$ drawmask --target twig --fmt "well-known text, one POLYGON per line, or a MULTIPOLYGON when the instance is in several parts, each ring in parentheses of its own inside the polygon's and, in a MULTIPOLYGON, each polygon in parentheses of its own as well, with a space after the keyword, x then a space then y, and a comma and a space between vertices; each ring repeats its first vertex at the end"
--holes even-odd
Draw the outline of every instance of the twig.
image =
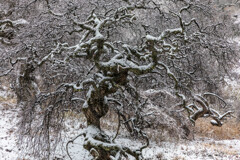
POLYGON ((114 141, 115 140, 119 133, 120 127, 121 125, 120 120, 121 122, 120 118, 119 109, 118 111, 118 126, 117 131, 113 139, 111 140, 114 141))
POLYGON ((84 133, 81 133, 73 139, 68 141, 66 145, 66 149, 68 157, 71 159, 69 160, 73 160, 72 159, 69 153, 68 148, 69 143, 73 143, 77 138, 81 136, 85 136, 86 135, 85 131, 84 133))

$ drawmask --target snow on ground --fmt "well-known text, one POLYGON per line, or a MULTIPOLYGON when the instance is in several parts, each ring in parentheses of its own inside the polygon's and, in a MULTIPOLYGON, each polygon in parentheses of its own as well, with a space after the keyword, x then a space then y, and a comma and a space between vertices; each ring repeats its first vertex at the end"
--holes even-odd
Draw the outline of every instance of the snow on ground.
MULTIPOLYGON (((8 101, 7 100, 9 96, 12 96, 9 93, 3 90, 1 90, 0 93, 0 159, 3 160, 12 160, 17 159, 18 148, 16 146, 17 137, 13 134, 16 132, 16 128, 15 126, 18 119, 17 114, 17 110, 16 110, 14 102, 8 101)), ((3 89, 6 89, 4 86, 3 89)))
MULTIPOLYGON (((149 148, 143 150, 143 155, 146 160, 240 160, 240 140, 227 140, 217 141, 208 139, 210 140, 201 140, 189 142, 183 142, 185 141, 175 143, 171 142, 162 142, 160 145, 152 143, 149 148)), ((82 147, 83 141, 83 137, 79 137, 73 144, 69 145, 69 151, 71 156, 73 160, 91 160, 89 153, 82 147)), ((129 147, 136 149, 142 145, 140 141, 137 141, 122 137, 116 140, 116 142, 129 147)), ((68 159, 67 155, 60 155, 56 157, 68 159)), ((135 159, 129 156, 129 160, 133 160, 135 159)))
MULTIPOLYGON (((208 140, 203 141, 181 142, 178 143, 164 142, 160 145, 155 144, 151 144, 149 148, 143 150, 143 155, 146 160, 240 160, 240 140, 226 140, 220 141, 208 140)), ((70 154, 74 160, 89 160, 88 153, 82 148, 83 138, 79 138, 71 147, 73 149, 70 154)), ((117 142, 132 148, 137 148, 142 145, 140 142, 124 138, 119 138, 117 142)), ((130 160, 134 159, 130 157, 130 160)))
MULTIPOLYGON (((149 148, 143 150, 143 155, 146 160, 240 160, 240 140, 227 140, 217 141, 210 139, 206 139, 204 140, 187 141, 175 142, 177 143, 169 142, 162 142, 159 144, 151 143, 149 148)), ((17 114, 18 110, 16 108, 15 101, 11 98, 11 94, 6 91, 2 90, 0 92, 0 160, 24 160, 19 158, 20 149, 16 145, 17 139, 15 134, 17 130, 16 125, 18 119, 17 114)), ((73 160, 90 160, 91 157, 87 151, 82 147, 83 141, 83 137, 79 137, 74 143, 69 145, 69 151, 71 156, 73 160)), ((141 146, 142 142, 135 140, 128 139, 124 135, 120 135, 116 142, 133 148, 137 148, 141 146)), ((75 137, 81 130, 77 124, 72 124, 70 121, 65 123, 69 128, 65 142, 75 137)), ((65 143, 61 148, 60 146, 54 157, 60 158, 66 160, 70 159, 66 156, 65 143)), ((28 155, 28 156, 27 160, 37 160, 28 155)))

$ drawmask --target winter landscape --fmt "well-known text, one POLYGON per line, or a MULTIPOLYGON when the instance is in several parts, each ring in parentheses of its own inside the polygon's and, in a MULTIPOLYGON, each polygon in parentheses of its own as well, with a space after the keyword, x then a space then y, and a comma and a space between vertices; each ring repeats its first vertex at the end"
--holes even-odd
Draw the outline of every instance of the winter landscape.
POLYGON ((0 0, 0 160, 240 160, 240 23, 240 0, 205 0, 201 1, 183 0, 76 0, 0 0))
MULTIPOLYGON (((214 137, 214 129, 209 128, 207 129, 201 126, 203 130, 203 134, 207 133, 213 136, 205 137, 199 137, 194 140, 182 140, 174 142, 163 141, 158 143, 154 142, 151 143, 149 148, 143 150, 144 159, 153 160, 194 160, 192 159, 201 160, 236 160, 240 159, 240 139, 239 135, 240 131, 240 127, 238 123, 236 127, 232 129, 238 129, 234 134, 227 132, 232 128, 225 128, 219 133, 222 140, 219 140, 218 137, 214 137), (227 137, 226 140, 223 134, 227 137), (215 138, 208 138, 213 137, 215 138)), ((1 110, 0 114, 1 116, 0 127, 1 131, 0 158, 4 160, 34 160, 31 154, 21 155, 21 148, 18 147, 17 142, 17 123, 19 120, 18 113, 17 115, 18 110, 16 106, 16 101, 14 96, 7 87, 3 87, 1 91, 1 110)), ((93 157, 82 147, 83 141, 83 137, 81 137, 75 141, 74 144, 70 145, 70 153, 73 159, 80 160, 89 160, 93 157)), ((136 140, 132 140, 123 135, 118 139, 119 143, 122 143, 131 147, 141 146, 141 142, 136 140)), ((72 139, 76 135, 83 129, 79 128, 75 128, 74 126, 79 126, 71 123, 68 125, 70 129, 68 130, 66 139, 72 139)), ((69 159, 66 153, 65 145, 61 149, 55 154, 55 158, 64 159, 69 159)))

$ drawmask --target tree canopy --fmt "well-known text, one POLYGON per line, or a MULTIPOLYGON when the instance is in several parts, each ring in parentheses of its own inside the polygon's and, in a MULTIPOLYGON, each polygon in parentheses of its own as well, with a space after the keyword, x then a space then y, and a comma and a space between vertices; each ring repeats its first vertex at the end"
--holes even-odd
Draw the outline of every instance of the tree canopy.
POLYGON ((212 117, 211 125, 222 126, 223 119, 231 114, 231 110, 221 114, 212 107, 209 98, 213 97, 227 105, 223 99, 213 92, 217 89, 219 83, 223 81, 231 66, 232 68, 237 57, 235 45, 231 40, 234 35, 234 27, 231 20, 216 3, 209 1, 170 0, 166 1, 157 1, 153 0, 141 1, 130 0, 114 1, 93 0, 89 1, 53 1, 49 0, 41 1, 36 0, 32 2, 24 1, 14 4, 18 7, 15 13, 22 16, 12 15, 6 17, 13 17, 17 20, 4 19, 0 21, 0 35, 2 42, 8 52, 2 56, 5 60, 1 65, 8 69, 3 71, 1 76, 10 74, 17 79, 13 84, 18 100, 18 104, 21 109, 21 121, 19 125, 19 130, 22 138, 33 143, 32 148, 36 155, 48 158, 61 137, 54 134, 61 133, 67 112, 83 113, 87 121, 87 128, 80 135, 84 136, 84 147, 97 159, 119 159, 123 157, 132 156, 136 159, 143 159, 141 151, 149 145, 149 139, 144 129, 152 126, 151 116, 157 117, 154 112, 147 112, 148 105, 152 102, 141 93, 146 90, 151 89, 161 91, 165 100, 159 99, 155 100, 156 107, 164 107, 180 115, 182 112, 186 112, 189 119, 193 124, 199 117, 212 117), (114 110, 119 117, 119 125, 123 124, 132 135, 146 140, 146 144, 136 150, 114 143, 117 135, 111 138, 101 129, 100 119, 108 113, 110 109, 114 110), (10 27, 16 35, 11 38, 5 33, 10 27), (175 99, 169 100, 169 95, 175 99), (58 137, 52 141, 52 137, 58 137))

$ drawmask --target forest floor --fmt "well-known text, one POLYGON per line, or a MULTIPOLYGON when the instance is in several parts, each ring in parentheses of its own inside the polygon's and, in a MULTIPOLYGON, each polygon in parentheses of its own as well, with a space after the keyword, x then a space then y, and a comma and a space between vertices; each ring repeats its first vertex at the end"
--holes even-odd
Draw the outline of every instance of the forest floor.
MULTIPOLYGON (((159 143, 151 143, 149 148, 148 148, 143 151, 143 155, 146 160, 240 160, 240 140, 239 138, 223 140, 217 140, 209 138, 195 138, 195 140, 188 141, 168 142, 167 141, 159 143)), ((21 155, 21 149, 17 147, 17 129, 16 125, 19 119, 18 114, 18 110, 16 106, 16 101, 13 94, 7 92, 4 88, 0 92, 0 160, 30 160, 34 159, 31 154, 25 155, 21 155)), ((83 138, 79 137, 73 144, 69 146, 69 150, 71 157, 75 160, 85 160, 92 159, 88 152, 84 150, 82 146, 83 142, 83 138)), ((122 135, 121 134, 118 138, 117 142, 132 147, 137 147, 141 146, 141 142, 137 140, 131 140, 127 138, 122 135)), ((78 130, 74 131, 74 127, 75 125, 69 124, 70 129, 72 125, 72 127, 69 131, 68 138, 70 139, 77 135, 78 130)), ((65 149, 62 151, 59 150, 56 154, 56 157, 66 160, 69 159, 66 155, 65 149)))

